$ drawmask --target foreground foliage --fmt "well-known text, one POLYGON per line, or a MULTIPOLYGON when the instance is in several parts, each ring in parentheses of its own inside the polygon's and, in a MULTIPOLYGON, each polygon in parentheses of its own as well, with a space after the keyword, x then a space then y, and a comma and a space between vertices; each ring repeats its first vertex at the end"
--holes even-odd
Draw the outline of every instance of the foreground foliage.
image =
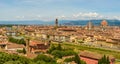
POLYGON ((0 64, 6 64, 10 63, 13 64, 20 64, 18 63, 25 64, 29 64, 33 62, 29 59, 21 56, 20 56, 13 54, 9 54, 1 52, 0 53, 0 64), (14 63, 14 61, 15 61, 15 62, 14 63))
POLYGON ((25 57, 13 54, 9 54, 1 52, 0 53, 0 64, 49 64, 47 63, 52 64, 56 64, 56 61, 52 58, 48 56, 41 54, 37 56, 37 57, 33 59, 29 59, 25 57))
POLYGON ((37 64, 56 64, 55 58, 54 60, 52 57, 44 55, 45 54, 41 54, 39 55, 35 58, 34 59, 35 62, 37 62, 37 64))
POLYGON ((71 58, 67 58, 63 61, 66 62, 70 62, 75 61, 75 63, 80 64, 86 64, 84 61, 80 60, 80 58, 77 53, 72 50, 70 50, 62 48, 61 44, 57 44, 57 46, 56 46, 52 44, 51 45, 51 46, 49 50, 48 49, 48 53, 49 53, 55 57, 53 58, 60 58, 68 56, 75 56, 71 58))

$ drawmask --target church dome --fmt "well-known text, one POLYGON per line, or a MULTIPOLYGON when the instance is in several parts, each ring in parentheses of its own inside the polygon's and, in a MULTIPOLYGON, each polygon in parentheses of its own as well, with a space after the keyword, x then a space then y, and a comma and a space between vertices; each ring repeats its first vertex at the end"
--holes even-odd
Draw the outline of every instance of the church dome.
POLYGON ((108 24, 109 23, 105 20, 104 19, 101 23, 101 26, 107 26, 108 24))

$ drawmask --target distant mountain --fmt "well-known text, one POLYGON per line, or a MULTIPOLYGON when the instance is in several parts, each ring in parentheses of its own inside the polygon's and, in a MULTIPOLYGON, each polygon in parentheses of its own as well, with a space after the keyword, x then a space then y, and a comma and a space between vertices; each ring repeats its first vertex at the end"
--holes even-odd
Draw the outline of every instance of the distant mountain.
POLYGON ((47 22, 39 20, 27 20, 25 21, 0 21, 0 24, 20 24, 27 25, 25 24, 30 25, 28 24, 32 25, 30 24, 36 24, 34 25, 39 24, 48 24, 52 22, 47 22))
MULTIPOLYGON (((28 20, 26 21, 0 21, 0 24, 16 24, 29 25, 54 25, 54 21, 49 21, 35 20, 28 20)), ((85 25, 90 21, 95 25, 100 25, 100 24, 102 20, 59 20, 59 24, 64 25, 85 25)), ((107 20, 109 25, 112 26, 120 26, 120 20, 107 20)))
MULTIPOLYGON (((62 23, 65 25, 71 25, 69 24, 74 25, 85 25, 90 21, 95 25, 100 25, 100 24, 102 20, 69 20, 69 21, 62 23)), ((107 20, 108 24, 111 26, 120 26, 120 20, 107 20)), ((63 21, 64 21, 64 20, 63 19, 63 21)))

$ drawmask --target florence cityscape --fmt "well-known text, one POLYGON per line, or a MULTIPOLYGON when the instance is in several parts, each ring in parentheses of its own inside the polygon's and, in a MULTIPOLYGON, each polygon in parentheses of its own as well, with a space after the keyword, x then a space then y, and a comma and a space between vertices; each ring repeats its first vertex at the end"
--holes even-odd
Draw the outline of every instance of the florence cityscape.
POLYGON ((0 53, 0 64, 120 64, 120 11, 119 7, 120 5, 120 1, 116 0, 0 0, 0 53))

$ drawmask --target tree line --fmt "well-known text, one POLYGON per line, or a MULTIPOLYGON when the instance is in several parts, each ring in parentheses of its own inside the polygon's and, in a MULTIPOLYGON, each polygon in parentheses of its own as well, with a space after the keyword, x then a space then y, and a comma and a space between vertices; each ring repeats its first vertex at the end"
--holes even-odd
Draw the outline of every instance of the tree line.
POLYGON ((26 45, 26 43, 24 39, 25 38, 18 39, 11 37, 9 37, 9 41, 13 43, 19 44, 23 44, 26 45))

